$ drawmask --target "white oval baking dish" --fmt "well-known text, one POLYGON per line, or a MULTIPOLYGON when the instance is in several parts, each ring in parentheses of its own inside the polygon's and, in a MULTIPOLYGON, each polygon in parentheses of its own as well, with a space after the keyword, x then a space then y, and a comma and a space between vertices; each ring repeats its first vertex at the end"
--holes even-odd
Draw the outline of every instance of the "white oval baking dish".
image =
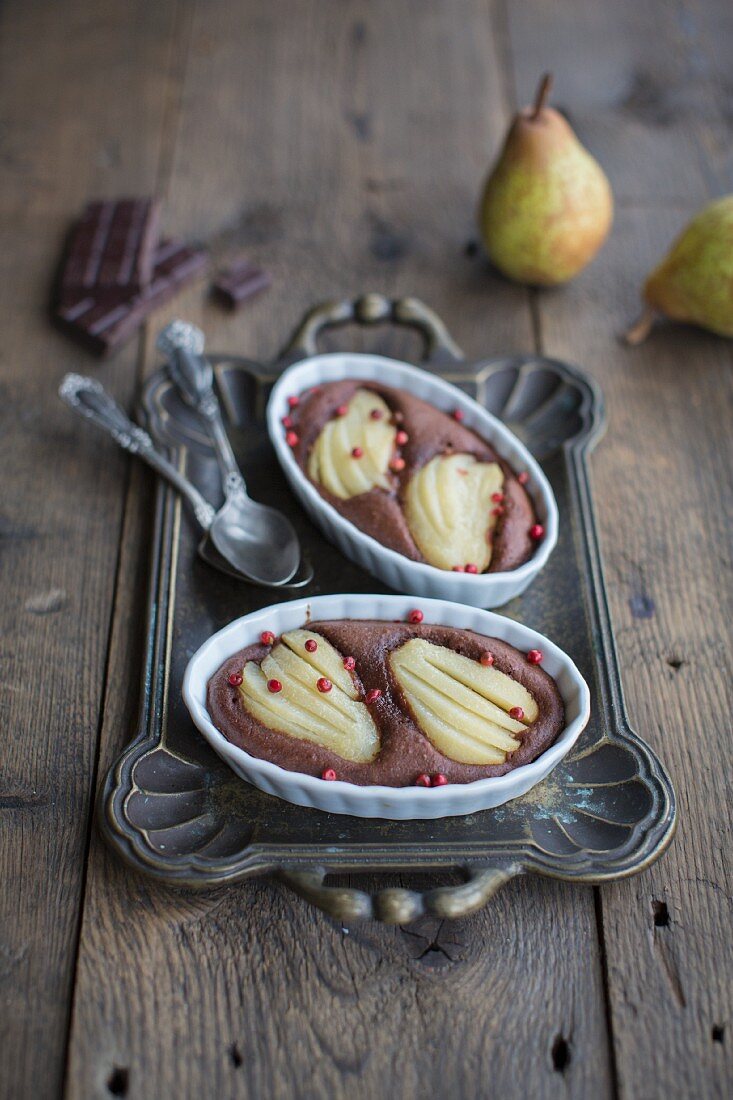
POLYGON ((484 608, 500 606, 524 591, 544 566, 557 541, 558 513, 554 495, 545 474, 523 444, 495 417, 448 382, 424 370, 386 357, 356 353, 333 353, 306 358, 287 369, 274 385, 267 407, 268 432, 283 471, 302 506, 321 530, 344 554, 397 591, 449 600, 484 608), (384 546, 352 524, 323 499, 298 466, 286 441, 281 419, 289 412, 287 399, 314 386, 349 378, 374 381, 407 390, 447 413, 459 408, 464 414, 463 423, 488 441, 516 471, 526 470, 530 477, 526 485, 545 533, 532 558, 514 571, 478 574, 448 572, 422 562, 415 562, 384 546))
POLYGON ((521 650, 540 648, 544 654, 543 667, 555 680, 566 708, 566 724, 555 743, 534 761, 499 777, 434 788, 371 786, 363 787, 340 781, 326 781, 256 758, 230 743, 213 725, 207 709, 207 682, 224 661, 238 650, 257 641, 264 628, 278 634, 312 621, 331 619, 403 619, 415 605, 414 597, 340 594, 305 599, 274 605, 240 618, 210 637, 189 661, 183 681, 183 698, 194 722, 217 753, 239 776, 266 792, 300 805, 335 813, 372 818, 403 819, 428 819, 467 814, 495 807, 521 795, 542 780, 569 752, 587 723, 590 712, 589 688, 571 660, 560 648, 539 633, 501 615, 445 601, 426 599, 419 604, 427 622, 468 629, 506 641, 521 650))

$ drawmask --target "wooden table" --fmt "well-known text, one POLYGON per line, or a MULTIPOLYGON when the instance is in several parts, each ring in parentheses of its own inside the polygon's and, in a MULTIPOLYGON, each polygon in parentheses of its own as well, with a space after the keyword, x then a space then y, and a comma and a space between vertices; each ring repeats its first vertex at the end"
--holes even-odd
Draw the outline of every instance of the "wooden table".
POLYGON ((730 661, 731 343, 690 329, 663 327, 638 351, 621 348, 616 335, 634 315, 641 278, 685 221, 706 199, 733 188, 731 52, 733 9, 726 1, 602 0, 508 3, 490 0, 94 0, 9 0, 2 13, 2 470, 0 628, 2 723, 0 1011, 0 1094, 9 1097, 414 1097, 701 1097, 730 1095, 733 1088, 733 965, 730 794, 730 661), (59 378, 70 368, 93 372, 128 406, 153 360, 153 334, 177 313, 205 326, 211 347, 270 358, 307 305, 369 290, 420 296, 439 310, 469 355, 538 350, 582 364, 600 381, 608 402, 611 427, 592 464, 612 610, 632 720, 668 765, 679 792, 680 829, 669 854, 643 876, 600 890, 526 879, 509 885, 484 912, 451 925, 337 927, 280 887, 261 880, 202 896, 176 895, 126 871, 104 847, 92 822, 97 781, 132 730, 136 705, 153 481, 98 434, 81 426, 55 398, 59 378), (241 249, 274 272, 274 289, 232 318, 208 303, 201 283, 153 318, 140 339, 99 368, 49 327, 43 314, 49 276, 67 224, 89 196, 154 192, 165 197, 168 232, 209 242, 216 256, 241 249), (538 293, 505 283, 472 253, 476 192, 510 115, 547 67, 557 73, 556 101, 610 174, 618 205, 613 235, 595 264, 564 291, 538 293))

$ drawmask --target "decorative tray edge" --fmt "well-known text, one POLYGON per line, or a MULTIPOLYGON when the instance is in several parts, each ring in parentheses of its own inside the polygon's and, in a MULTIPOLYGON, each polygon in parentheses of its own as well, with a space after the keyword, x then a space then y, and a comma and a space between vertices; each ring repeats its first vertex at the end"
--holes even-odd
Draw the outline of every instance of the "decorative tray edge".
MULTIPOLYGON (((272 371, 248 360, 248 368, 264 379, 276 376, 280 367, 304 354, 314 354, 316 338, 325 326, 353 321, 369 323, 386 319, 416 325, 425 336, 433 367, 460 385, 461 378, 479 384, 483 373, 498 370, 497 363, 513 363, 520 371, 524 364, 547 364, 580 388, 584 395, 579 410, 581 428, 562 444, 574 499, 573 515, 580 515, 579 539, 588 580, 586 595, 589 618, 599 645, 597 667, 603 710, 614 718, 607 744, 624 744, 637 762, 637 771, 629 780, 644 783, 651 795, 649 810, 632 828, 626 842, 615 851, 616 858, 600 865, 582 851, 560 863, 547 853, 505 850, 492 851, 489 863, 466 843, 445 846, 440 854, 423 852, 408 844, 391 844, 388 854, 382 845, 361 845, 358 853, 320 844, 299 846, 297 856, 284 861, 281 848, 265 843, 252 843, 229 859, 215 862, 197 853, 163 857, 127 819, 126 804, 135 787, 133 773, 137 762, 161 745, 155 729, 150 729, 150 709, 164 662, 165 631, 161 629, 168 613, 172 540, 168 537, 180 520, 180 503, 162 483, 157 486, 151 561, 142 697, 136 735, 108 771, 98 798, 98 818, 103 834, 127 864, 170 886, 188 889, 210 889, 257 875, 274 874, 302 896, 340 920, 371 918, 402 924, 426 912, 442 917, 461 916, 482 906, 511 876, 532 872, 559 879, 595 884, 629 876, 645 869, 667 849, 676 829, 676 801, 671 781, 655 753, 631 727, 627 715, 606 593, 587 461, 606 427, 601 388, 579 368, 540 356, 513 357, 506 360, 466 364, 441 322, 427 307, 411 298, 392 303, 372 294, 355 302, 330 303, 312 310, 272 371), (403 889, 384 889, 374 895, 349 887, 331 887, 324 882, 327 873, 403 870, 415 871, 461 868, 469 878, 459 886, 438 887, 424 893, 403 889)), ((218 359, 230 363, 236 358, 225 356, 218 359)))

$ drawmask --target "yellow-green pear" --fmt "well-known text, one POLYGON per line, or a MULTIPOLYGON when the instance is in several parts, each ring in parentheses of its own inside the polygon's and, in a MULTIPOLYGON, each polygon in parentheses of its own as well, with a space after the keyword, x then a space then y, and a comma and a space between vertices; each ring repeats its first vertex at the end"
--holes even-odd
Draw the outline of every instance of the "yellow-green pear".
POLYGON ((626 333, 626 342, 636 345, 648 335, 657 312, 671 319, 697 325, 722 336, 733 337, 733 194, 710 203, 697 214, 678 237, 665 257, 647 278, 643 291, 643 297, 647 307, 639 321, 626 333))
POLYGON ((552 81, 547 74, 541 81, 534 105, 519 112, 510 127, 503 148, 486 181, 479 211, 479 227, 485 247, 494 265, 509 278, 532 285, 552 286, 571 280, 593 259, 608 235, 613 215, 613 197, 608 179, 596 161, 580 143, 566 120, 555 110, 545 105, 552 81))

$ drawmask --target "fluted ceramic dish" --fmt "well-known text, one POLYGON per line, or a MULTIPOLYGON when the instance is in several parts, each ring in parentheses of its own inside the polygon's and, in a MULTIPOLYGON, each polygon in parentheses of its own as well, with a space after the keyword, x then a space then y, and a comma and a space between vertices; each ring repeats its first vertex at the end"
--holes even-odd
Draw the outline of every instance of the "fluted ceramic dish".
POLYGON ((422 369, 384 356, 353 353, 334 353, 310 357, 289 367, 274 385, 267 408, 268 431, 278 459, 292 489, 309 516, 343 554, 397 591, 454 601, 480 608, 499 607, 524 591, 544 567, 556 543, 558 534, 558 509, 549 482, 528 449, 501 421, 449 382, 422 369), (525 487, 533 501, 537 515, 546 532, 529 560, 512 571, 476 574, 450 572, 422 562, 414 561, 387 547, 355 526, 326 501, 300 468, 286 442, 281 420, 288 412, 288 398, 318 385, 346 379, 370 381, 406 390, 448 414, 459 408, 463 414, 462 424, 480 435, 517 471, 526 471, 530 477, 525 487))
POLYGON ((544 653, 543 668, 555 681, 565 704, 566 723, 555 742, 535 760, 503 775, 463 784, 449 784, 439 788, 363 786, 341 781, 327 781, 256 758, 229 742, 213 723, 207 708, 207 684, 212 675, 233 653, 256 642, 265 627, 278 635, 312 621, 339 619, 388 621, 405 619, 414 604, 413 597, 357 594, 325 596, 273 605, 236 620, 207 640, 190 660, 183 679, 183 698, 194 722, 217 753, 241 777, 262 790, 296 804, 335 813, 361 817, 400 820, 431 819, 469 814, 501 805, 524 794, 543 779, 566 756, 590 719, 590 690, 573 662, 560 648, 538 632, 500 615, 441 600, 424 600, 421 605, 426 622, 465 629, 505 641, 522 651, 538 648, 544 653))

